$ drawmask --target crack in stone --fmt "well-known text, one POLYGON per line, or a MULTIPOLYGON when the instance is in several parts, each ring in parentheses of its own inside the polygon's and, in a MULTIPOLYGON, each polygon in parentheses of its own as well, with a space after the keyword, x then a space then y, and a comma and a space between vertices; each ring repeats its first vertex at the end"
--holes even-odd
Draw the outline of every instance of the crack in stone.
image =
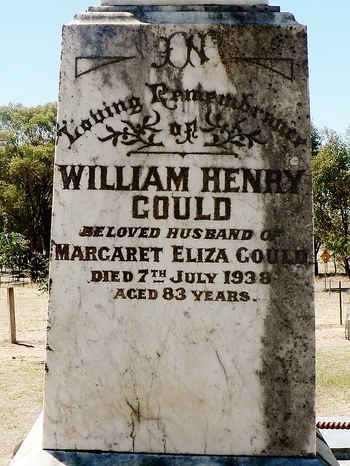
POLYGON ((229 383, 227 373, 225 368, 220 358, 217 350, 213 348, 215 352, 220 365, 221 366, 225 376, 226 382, 228 385, 229 383))

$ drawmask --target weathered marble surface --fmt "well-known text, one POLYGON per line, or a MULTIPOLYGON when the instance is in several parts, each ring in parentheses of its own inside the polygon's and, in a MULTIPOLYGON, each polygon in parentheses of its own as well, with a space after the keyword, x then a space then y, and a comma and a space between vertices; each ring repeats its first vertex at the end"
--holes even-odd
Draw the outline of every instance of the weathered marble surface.
POLYGON ((89 12, 64 27, 58 124, 52 243, 51 282, 44 420, 44 448, 203 455, 302 456, 315 453, 314 398, 314 339, 311 188, 306 46, 306 30, 287 16, 284 24, 201 24, 161 25, 138 22, 132 15, 89 12))
POLYGON ((185 456, 133 454, 82 452, 43 450, 41 445, 42 437, 42 416, 40 416, 27 436, 12 462, 10 466, 123 466, 226 466, 229 464, 232 466, 319 466, 336 466, 338 463, 328 446, 321 437, 317 437, 317 457, 313 458, 267 458, 231 457, 185 456))
POLYGON ((196 5, 144 5, 144 6, 128 4, 129 5, 121 5, 89 7, 88 13, 77 14, 76 19, 80 19, 86 22, 91 21, 95 23, 108 21, 115 22, 127 21, 130 23, 133 19, 144 23, 155 24, 201 24, 240 25, 244 24, 269 25, 295 25, 295 19, 293 15, 289 13, 280 13, 280 7, 276 6, 256 5, 252 6, 242 5, 196 5))

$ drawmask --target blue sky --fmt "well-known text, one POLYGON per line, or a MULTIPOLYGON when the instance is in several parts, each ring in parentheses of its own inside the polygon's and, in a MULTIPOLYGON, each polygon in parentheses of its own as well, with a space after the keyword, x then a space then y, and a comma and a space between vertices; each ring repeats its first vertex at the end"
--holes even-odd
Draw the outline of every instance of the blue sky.
MULTIPOLYGON (((77 12, 86 10, 89 5, 98 5, 100 0, 18 0, 14 1, 0 0, 1 12, 0 41, 0 105, 19 102, 27 106, 32 106, 57 100, 61 25, 70 21, 77 12)), ((342 134, 350 124, 350 29, 349 25, 350 11, 350 0, 339 0, 332 2, 325 0, 270 0, 270 5, 280 6, 281 10, 293 13, 299 23, 308 25, 309 35, 309 51, 311 112, 314 123, 321 128, 325 126, 332 128, 342 134)))

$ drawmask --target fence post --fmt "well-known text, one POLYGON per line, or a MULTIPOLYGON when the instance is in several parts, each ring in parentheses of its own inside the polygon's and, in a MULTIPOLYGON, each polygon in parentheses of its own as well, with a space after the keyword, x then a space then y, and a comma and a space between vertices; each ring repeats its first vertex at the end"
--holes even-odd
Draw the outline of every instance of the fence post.
POLYGON ((339 297, 340 313, 340 325, 342 325, 342 283, 343 282, 339 281, 339 297))
POLYGON ((10 329, 10 342, 13 343, 17 343, 16 336, 16 331, 15 312, 14 291, 14 287, 9 287, 8 290, 8 296, 7 294, 8 302, 9 313, 10 329))

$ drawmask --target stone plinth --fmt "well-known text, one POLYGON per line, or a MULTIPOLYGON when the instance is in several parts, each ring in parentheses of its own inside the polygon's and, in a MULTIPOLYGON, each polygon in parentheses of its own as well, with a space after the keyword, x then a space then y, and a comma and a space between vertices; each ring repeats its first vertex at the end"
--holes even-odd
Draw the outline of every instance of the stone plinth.
POLYGON ((268 7, 241 9, 226 7, 222 11, 214 5, 178 13, 179 8, 153 9, 126 8, 124 13, 101 7, 80 15, 64 28, 59 105, 52 235, 51 290, 48 329, 43 445, 45 449, 164 454, 304 457, 315 455, 313 261, 311 183, 306 42, 306 29, 289 16, 268 7), (167 16, 162 25, 154 19, 167 16))
MULTIPOLYGON (((106 5, 161 5, 183 5, 184 1, 174 0, 154 0, 151 2, 148 0, 101 0, 100 3, 101 6, 106 5)), ((194 5, 203 5, 207 4, 214 5, 269 5, 269 0, 263 0, 258 2, 249 0, 212 0, 208 1, 198 0, 192 0, 187 4, 194 5)))
POLYGON ((338 463, 322 436, 318 434, 317 439, 317 456, 314 458, 289 458, 243 457, 209 456, 171 455, 133 454, 92 452, 64 451, 43 450, 41 446, 42 434, 42 417, 40 416, 33 427, 11 463, 11 466, 147 466, 145 465, 160 466, 227 466, 228 463, 233 466, 336 466, 338 463))

